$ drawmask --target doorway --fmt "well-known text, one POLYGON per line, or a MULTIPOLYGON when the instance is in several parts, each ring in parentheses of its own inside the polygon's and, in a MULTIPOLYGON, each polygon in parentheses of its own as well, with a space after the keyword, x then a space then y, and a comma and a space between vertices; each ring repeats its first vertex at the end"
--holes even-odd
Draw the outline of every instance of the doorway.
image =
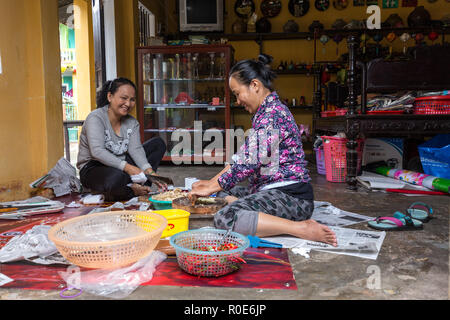
POLYGON ((78 155, 79 138, 82 126, 87 116, 95 107, 96 92, 106 80, 104 31, 103 0, 58 0, 60 44, 61 55, 62 97, 65 149, 65 156, 75 168, 78 155))

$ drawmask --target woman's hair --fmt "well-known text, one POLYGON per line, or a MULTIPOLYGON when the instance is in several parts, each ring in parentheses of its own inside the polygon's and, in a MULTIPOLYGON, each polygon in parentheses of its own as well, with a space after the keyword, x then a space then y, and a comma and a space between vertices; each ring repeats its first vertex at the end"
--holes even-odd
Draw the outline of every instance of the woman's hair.
POLYGON ((128 85, 132 86, 137 92, 136 86, 132 81, 126 78, 118 78, 111 81, 106 81, 99 92, 98 91, 96 99, 97 107, 97 108, 101 108, 109 104, 108 97, 108 93, 114 94, 122 85, 128 85))
POLYGON ((267 88, 273 92, 272 82, 276 77, 276 73, 271 70, 270 64, 273 59, 271 56, 264 54, 260 54, 257 60, 249 59, 240 61, 233 66, 230 71, 230 77, 234 77, 239 83, 244 84, 248 86, 253 79, 257 79, 267 88))

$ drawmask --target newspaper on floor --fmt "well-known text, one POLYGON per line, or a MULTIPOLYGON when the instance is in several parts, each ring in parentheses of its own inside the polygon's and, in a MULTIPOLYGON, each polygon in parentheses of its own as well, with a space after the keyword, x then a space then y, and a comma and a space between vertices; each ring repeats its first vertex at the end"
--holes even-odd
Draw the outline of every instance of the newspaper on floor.
POLYGON ((68 160, 63 157, 56 164, 47 174, 41 177, 30 184, 30 188, 36 188, 40 187, 53 189, 53 191, 56 197, 64 196, 73 192, 81 192, 82 188, 81 183, 76 174, 76 170, 71 164, 68 160))
POLYGON ((313 214, 311 218, 312 219, 322 224, 329 226, 333 226, 340 227, 347 226, 359 223, 368 221, 373 220, 373 217, 370 217, 342 210, 333 206, 331 203, 322 201, 314 201, 314 209, 313 214))
POLYGON ((65 205, 63 202, 58 201, 50 200, 44 197, 38 196, 24 200, 5 202, 1 202, 0 204, 5 206, 10 205, 18 208, 19 210, 9 212, 0 214, 0 219, 15 220, 25 219, 27 217, 34 215, 60 212, 64 209, 65 205), (42 207, 36 208, 31 208, 27 209, 25 205, 42 205, 42 207))
POLYGON ((310 250, 315 250, 339 254, 354 256, 367 259, 376 260, 387 232, 370 231, 336 227, 330 226, 330 229, 335 232, 337 238, 338 246, 336 247, 320 242, 311 241, 298 238, 291 236, 285 236, 267 237, 263 239, 282 244, 284 248, 290 248, 295 253, 299 253, 303 255, 308 259, 310 250))

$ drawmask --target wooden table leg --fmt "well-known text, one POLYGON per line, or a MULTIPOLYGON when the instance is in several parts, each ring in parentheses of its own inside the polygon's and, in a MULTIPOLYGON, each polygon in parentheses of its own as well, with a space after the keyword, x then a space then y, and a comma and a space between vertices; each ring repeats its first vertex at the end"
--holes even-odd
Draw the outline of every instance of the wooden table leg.
POLYGON ((357 188, 356 186, 357 182, 356 178, 357 174, 357 160, 358 156, 357 149, 358 143, 355 136, 351 136, 353 137, 348 137, 347 148, 346 158, 347 160, 347 172, 346 181, 348 185, 348 189, 352 190, 356 190, 357 188))

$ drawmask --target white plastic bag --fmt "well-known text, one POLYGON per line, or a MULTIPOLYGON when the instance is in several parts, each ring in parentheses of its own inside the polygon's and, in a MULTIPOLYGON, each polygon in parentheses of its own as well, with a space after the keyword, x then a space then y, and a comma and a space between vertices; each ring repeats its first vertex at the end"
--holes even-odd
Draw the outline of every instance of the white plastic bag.
POLYGON ((123 299, 130 295, 138 286, 151 280, 158 265, 167 258, 166 254, 160 251, 153 251, 150 255, 140 260, 131 266, 117 269, 99 269, 80 272, 79 268, 72 266, 65 272, 58 272, 62 278, 66 281, 68 288, 73 288, 81 290, 85 292, 100 296, 116 299, 123 299))

